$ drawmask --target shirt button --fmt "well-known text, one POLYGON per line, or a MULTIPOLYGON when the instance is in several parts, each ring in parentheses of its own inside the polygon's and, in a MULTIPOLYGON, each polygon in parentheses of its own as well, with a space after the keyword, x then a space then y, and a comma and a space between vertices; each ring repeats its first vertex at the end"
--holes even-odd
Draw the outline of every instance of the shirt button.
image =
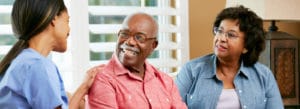
POLYGON ((242 90, 239 90, 239 93, 242 93, 242 90))
POLYGON ((150 102, 153 100, 149 99, 149 103, 150 102))
POLYGON ((128 97, 129 100, 132 98, 130 94, 128 97))
POLYGON ((242 107, 245 109, 248 107, 245 105, 242 107))
POLYGON ((194 96, 190 96, 190 99, 194 98, 192 97, 194 96))
POLYGON ((265 102, 268 100, 264 99, 264 103, 265 102))
POLYGON ((167 97, 166 101, 169 102, 169 99, 167 97))

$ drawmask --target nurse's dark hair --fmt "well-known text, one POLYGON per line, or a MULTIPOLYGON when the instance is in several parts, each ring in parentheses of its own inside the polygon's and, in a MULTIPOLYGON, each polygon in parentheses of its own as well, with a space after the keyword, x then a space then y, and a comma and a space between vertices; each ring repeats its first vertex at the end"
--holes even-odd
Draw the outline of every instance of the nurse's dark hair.
POLYGON ((34 36, 40 33, 47 28, 47 27, 55 17, 56 16, 60 15, 63 11, 67 11, 67 9, 65 5, 63 0, 15 0, 14 4, 13 5, 11 16, 12 28, 15 35, 18 40, 0 62, 0 75, 4 75, 11 63, 18 55, 21 51, 29 46, 28 41, 29 40, 34 36))
POLYGON ((219 27, 222 20, 228 19, 233 20, 237 20, 238 22, 240 31, 244 33, 245 47, 248 51, 247 53, 241 55, 241 57, 240 57, 243 62, 245 66, 251 66, 257 62, 259 58, 260 53, 265 49, 265 32, 263 28, 263 20, 255 13, 249 9, 243 6, 237 6, 235 7, 231 7, 223 9, 217 16, 215 21, 213 27, 219 27))

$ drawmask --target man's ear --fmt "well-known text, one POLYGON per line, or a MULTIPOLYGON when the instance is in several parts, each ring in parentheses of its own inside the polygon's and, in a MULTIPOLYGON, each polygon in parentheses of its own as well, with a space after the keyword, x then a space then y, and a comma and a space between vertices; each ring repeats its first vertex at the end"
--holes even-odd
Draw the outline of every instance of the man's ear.
POLYGON ((155 49, 158 45, 158 41, 156 40, 152 43, 153 49, 155 49))

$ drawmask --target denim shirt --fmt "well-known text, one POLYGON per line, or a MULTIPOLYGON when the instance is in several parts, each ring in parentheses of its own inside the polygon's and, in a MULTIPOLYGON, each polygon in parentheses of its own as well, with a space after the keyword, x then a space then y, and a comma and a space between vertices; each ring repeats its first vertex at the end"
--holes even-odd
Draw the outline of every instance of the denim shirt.
MULTIPOLYGON (((180 94, 184 101, 187 105, 189 109, 215 109, 217 105, 221 92, 223 88, 223 82, 216 77, 216 67, 217 59, 214 54, 210 54, 200 58, 192 60, 184 65, 177 76, 175 81, 179 89, 180 94)), ((235 77, 234 80, 235 91, 237 92, 242 109, 283 109, 283 104, 279 90, 275 79, 272 72, 264 65, 257 62, 253 66, 245 67, 242 62, 240 68, 235 77)))

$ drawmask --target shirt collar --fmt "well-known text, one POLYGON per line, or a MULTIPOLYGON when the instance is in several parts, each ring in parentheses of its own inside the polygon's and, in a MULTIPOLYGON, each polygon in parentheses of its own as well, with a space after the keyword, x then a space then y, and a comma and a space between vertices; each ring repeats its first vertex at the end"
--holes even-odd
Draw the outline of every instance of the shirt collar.
MULTIPOLYGON (((204 72, 202 76, 200 77, 205 78, 212 78, 216 77, 217 63, 217 59, 216 55, 211 55, 211 57, 210 57, 212 61, 209 61, 205 63, 204 72)), ((249 72, 247 72, 249 68, 245 66, 244 65, 242 60, 240 68, 237 75, 243 74, 241 75, 244 75, 247 79, 249 75, 249 72)))
POLYGON ((212 55, 208 58, 210 58, 209 61, 206 61, 204 66, 203 69, 204 72, 202 76, 200 77, 205 78, 211 78, 216 77, 216 56, 214 55, 212 55))
POLYGON ((250 76, 249 71, 249 67, 244 66, 244 64, 242 60, 241 64, 238 74, 242 74, 247 78, 249 78, 249 74, 250 76))
POLYGON ((115 75, 117 76, 125 74, 129 72, 129 70, 123 66, 123 65, 119 60, 117 57, 116 53, 115 52, 112 56, 112 58, 109 63, 108 65, 112 65, 108 68, 111 69, 112 69, 115 75))
MULTIPOLYGON (((107 68, 112 69, 113 69, 114 74, 117 76, 123 75, 125 74, 129 74, 131 72, 126 68, 125 68, 121 62, 119 60, 116 54, 117 53, 114 53, 111 60, 110 59, 109 65, 112 65, 107 68)), ((144 81, 146 81, 146 79, 150 79, 156 75, 157 71, 153 66, 148 63, 149 62, 145 60, 145 76, 144 81)))

